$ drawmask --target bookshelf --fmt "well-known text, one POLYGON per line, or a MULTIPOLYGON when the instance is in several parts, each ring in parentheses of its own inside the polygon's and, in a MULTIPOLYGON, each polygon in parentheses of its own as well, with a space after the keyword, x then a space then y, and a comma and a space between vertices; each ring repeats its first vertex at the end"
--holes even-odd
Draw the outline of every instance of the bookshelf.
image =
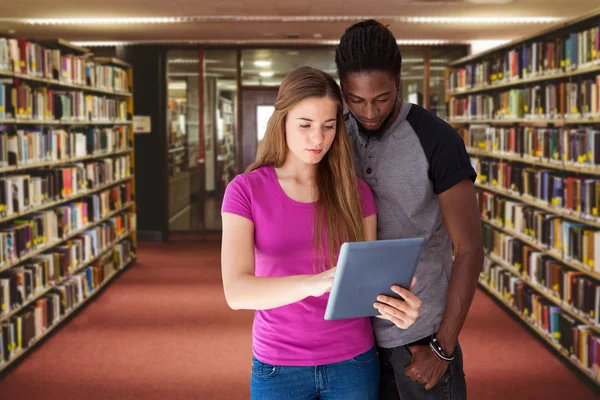
POLYGON ((446 72, 446 99, 448 107, 448 121, 461 134, 478 177, 475 184, 479 203, 486 255, 479 286, 497 299, 578 370, 600 388, 600 8, 583 16, 484 52, 462 58, 450 64, 446 72))
POLYGON ((129 64, 114 58, 97 58, 88 50, 61 39, 40 41, 0 37, 0 374, 19 361, 106 287, 123 271, 135 262, 137 245, 136 228, 134 133, 132 128, 133 102, 132 88, 133 72, 129 64))

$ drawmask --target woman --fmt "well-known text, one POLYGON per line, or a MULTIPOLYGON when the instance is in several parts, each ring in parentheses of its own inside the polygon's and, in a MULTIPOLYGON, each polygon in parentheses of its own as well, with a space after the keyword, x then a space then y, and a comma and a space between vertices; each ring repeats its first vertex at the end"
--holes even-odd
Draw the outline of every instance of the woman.
MULTIPOLYGON (((334 321, 323 320, 340 245, 347 241, 376 240, 376 207, 371 191, 354 173, 350 145, 345 129, 340 89, 329 75, 309 67, 302 67, 290 73, 281 84, 277 100, 255 163, 228 185, 223 202, 222 274, 226 299, 231 308, 256 310, 253 328, 253 356, 251 394, 252 399, 377 399, 379 382, 379 362, 369 318, 334 321)), ((405 301, 395 314, 401 315, 399 326, 407 329, 418 316, 420 301, 409 291, 400 289, 405 301)), ((388 305, 376 303, 384 318, 390 318, 388 305)))

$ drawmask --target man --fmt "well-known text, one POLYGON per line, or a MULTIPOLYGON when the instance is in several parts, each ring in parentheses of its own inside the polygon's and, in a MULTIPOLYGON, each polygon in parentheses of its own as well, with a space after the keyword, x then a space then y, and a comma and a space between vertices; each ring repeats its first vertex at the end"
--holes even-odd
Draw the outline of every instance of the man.
MULTIPOLYGON (((458 338, 472 301, 483 262, 483 247, 477 202, 473 184, 476 176, 461 138, 453 128, 423 108, 402 100, 399 93, 400 83, 401 55, 393 34, 378 21, 370 20, 350 26, 342 37, 335 57, 343 95, 350 112, 346 114, 347 129, 353 143, 357 174, 369 184, 374 194, 378 209, 378 239, 390 239, 425 236, 428 240, 416 271, 417 282, 412 292, 422 301, 420 316, 409 329, 398 328, 402 316, 372 319, 381 362, 380 399, 467 399, 461 349, 458 338), (451 255, 454 244, 454 261, 451 255)), ((394 313, 392 308, 384 304, 382 309, 394 313)), ((381 302, 393 304, 393 300, 386 298, 381 302)))

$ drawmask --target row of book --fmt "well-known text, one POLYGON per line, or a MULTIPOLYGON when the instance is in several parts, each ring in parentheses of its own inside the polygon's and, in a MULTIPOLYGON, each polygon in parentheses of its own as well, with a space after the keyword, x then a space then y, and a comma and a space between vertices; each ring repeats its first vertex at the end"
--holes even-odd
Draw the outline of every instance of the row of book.
POLYGON ((449 102, 449 118, 456 120, 501 119, 572 119, 600 117, 600 74, 592 78, 569 82, 535 84, 525 88, 516 88, 490 93, 484 93, 452 98, 449 102))
POLYGON ((600 129, 588 127, 584 128, 539 128, 522 126, 508 128, 477 125, 466 128, 461 128, 457 130, 468 148, 483 150, 503 156, 517 156, 523 158, 523 162, 534 160, 546 161, 551 164, 556 164, 558 169, 565 164, 570 165, 594 166, 600 164, 600 129))
POLYGON ((102 187, 124 179, 130 176, 129 158, 126 156, 85 163, 78 163, 72 166, 47 170, 37 170, 30 174, 0 176, 0 218, 18 216, 46 205, 83 195, 102 187))
MULTIPOLYGON (((125 267, 132 258, 135 250, 130 240, 126 239, 115 245, 112 253, 105 256, 80 272, 73 274, 68 278, 55 286, 46 294, 37 299, 14 316, 1 322, 0 341, 0 365, 8 363, 30 347, 92 295, 117 272, 125 267)), ((23 296, 23 293, 17 292, 17 296, 23 296)))
POLYGON ((130 131, 128 126, 122 126, 106 128, 93 127, 70 129, 36 128, 16 129, 12 126, 6 125, 0 125, 0 167, 36 165, 34 164, 74 160, 83 157, 108 154, 128 149, 130 131))
POLYGON ((75 90, 60 90, 24 83, 12 85, 8 79, 0 80, 0 119, 12 118, 45 121, 88 121, 97 122, 126 120, 128 115, 127 108, 127 100, 114 98, 104 95, 94 95, 75 90))
POLYGON ((0 71, 14 72, 36 78, 50 79, 65 83, 90 87, 105 90, 121 92, 126 92, 129 87, 127 72, 123 69, 115 66, 102 65, 96 62, 87 55, 80 56, 63 52, 57 49, 51 49, 36 43, 22 39, 12 39, 0 38, 0 71))
POLYGON ((600 379, 600 335, 594 332, 590 326, 580 322, 520 279, 498 265, 488 260, 484 265, 484 269, 481 278, 489 288, 494 291, 508 303, 520 315, 530 324, 535 327, 547 338, 558 345, 570 359, 574 359, 592 376, 596 379, 600 379))
POLYGON ((113 217, 87 230, 60 246, 56 246, 45 252, 29 259, 22 264, 0 273, 0 317, 10 314, 41 293, 63 281, 71 275, 99 257, 119 240, 130 233, 135 228, 135 217, 132 213, 124 212, 113 217))
POLYGON ((483 87, 500 83, 511 82, 539 76, 550 76, 563 72, 569 72, 600 64, 600 27, 592 27, 592 28, 545 40, 541 39, 528 42, 511 49, 485 57, 481 60, 466 65, 452 71, 447 80, 446 89, 452 91, 483 87))
POLYGON ((515 233, 524 237, 535 243, 540 247, 548 249, 549 253, 557 258, 574 262, 584 270, 600 273, 600 229, 586 224, 568 220, 554 213, 483 190, 478 190, 477 195, 480 206, 480 212, 483 219, 502 226, 509 233, 515 233))
POLYGON ((539 204, 549 207, 555 207, 557 211, 564 212, 587 219, 595 219, 600 217, 600 179, 578 176, 565 172, 521 166, 513 163, 476 158, 472 158, 471 162, 475 170, 479 172, 478 183, 489 185, 492 189, 500 190, 514 197, 524 196, 535 201, 539 204))
POLYGON ((481 173, 479 182, 489 185, 493 188, 504 190, 507 194, 518 197, 523 196, 536 200, 538 204, 555 207, 559 211, 586 218, 597 218, 600 207, 600 181, 596 179, 588 179, 579 176, 567 175, 551 170, 543 170, 515 165, 510 163, 484 160, 473 158, 472 165, 481 173))
POLYGON ((131 202, 131 189, 128 183, 101 192, 86 196, 75 201, 62 204, 51 209, 28 214, 7 222, 0 224, 0 266, 12 265, 32 252, 48 246, 95 222, 122 208, 131 202))
POLYGON ((489 255, 493 256, 511 266, 527 284, 537 289, 543 293, 548 293, 576 311, 581 316, 594 325, 600 327, 600 282, 580 271, 574 270, 563 263, 551 257, 513 236, 484 223, 482 227, 484 246, 489 255))

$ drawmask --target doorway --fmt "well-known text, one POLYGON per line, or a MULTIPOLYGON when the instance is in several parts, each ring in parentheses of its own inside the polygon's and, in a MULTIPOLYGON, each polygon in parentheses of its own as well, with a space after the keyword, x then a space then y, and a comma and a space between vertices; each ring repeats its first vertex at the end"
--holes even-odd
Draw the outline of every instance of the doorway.
POLYGON ((264 135, 267 123, 273 111, 278 92, 278 87, 272 88, 262 88, 258 89, 250 88, 242 89, 241 99, 242 121, 242 165, 239 165, 239 173, 243 172, 255 160, 258 146, 264 135))

